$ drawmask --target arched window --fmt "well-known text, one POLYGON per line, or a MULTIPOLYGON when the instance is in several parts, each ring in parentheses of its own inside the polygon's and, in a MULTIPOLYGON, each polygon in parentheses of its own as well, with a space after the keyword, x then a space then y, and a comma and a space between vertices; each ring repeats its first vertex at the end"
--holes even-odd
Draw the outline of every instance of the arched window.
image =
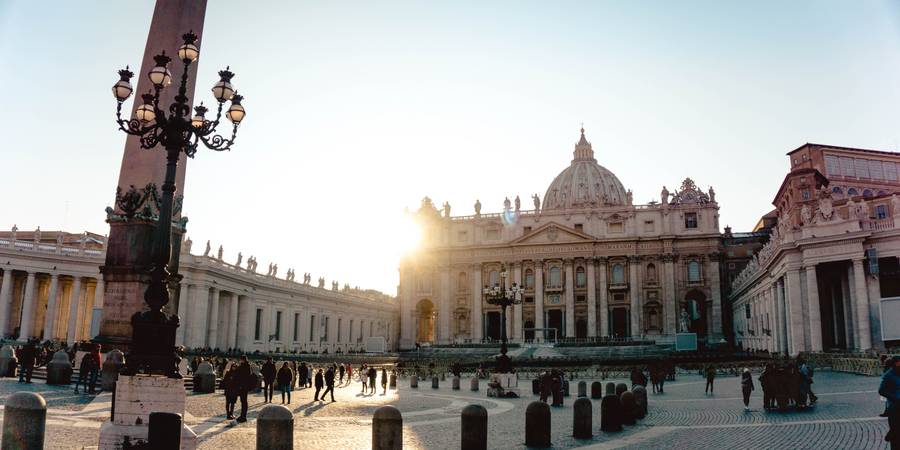
POLYGON ((863 192, 863 197, 868 198, 872 197, 873 195, 873 191, 869 189, 865 189, 863 192))
POLYGON ((625 282, 624 266, 621 264, 616 264, 612 266, 612 284, 624 284, 625 282))
POLYGON ((549 271, 549 286, 554 288, 558 288, 562 286, 561 273, 561 269, 558 267, 551 267, 549 271))
POLYGON ((854 188, 849 188, 847 192, 847 195, 850 196, 855 196, 859 195, 857 190, 854 188))
POLYGON ((534 272, 533 270, 529 268, 530 269, 526 269, 525 274, 525 281, 524 281, 526 290, 527 289, 533 289, 534 287, 534 272))
POLYGON ((647 281, 649 281, 653 282, 657 281, 657 271, 655 265, 651 263, 647 265, 646 270, 646 277, 647 281))
POLYGON ((465 272, 460 272, 458 275, 458 290, 465 290, 467 287, 468 282, 467 279, 467 273, 465 272))
POLYGON ((841 188, 837 186, 836 186, 832 188, 832 194, 841 195, 843 194, 843 192, 841 188))
POLYGON ((580 266, 576 269, 576 288, 582 288, 586 287, 586 276, 584 267, 580 266))
POLYGON ((688 264, 688 282, 699 282, 701 279, 700 265, 698 261, 690 261, 688 264))
POLYGON ((489 274, 489 287, 499 286, 499 272, 496 270, 491 270, 489 274))

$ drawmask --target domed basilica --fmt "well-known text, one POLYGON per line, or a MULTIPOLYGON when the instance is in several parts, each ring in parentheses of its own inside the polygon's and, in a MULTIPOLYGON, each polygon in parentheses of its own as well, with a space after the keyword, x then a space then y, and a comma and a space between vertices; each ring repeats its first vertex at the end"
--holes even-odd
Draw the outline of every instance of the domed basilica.
POLYGON ((423 231, 424 241, 420 249, 405 256, 400 265, 401 348, 413 348, 417 344, 457 344, 501 339, 501 309, 484 301, 483 289, 504 283, 524 288, 521 303, 507 309, 507 334, 511 342, 638 340, 648 339, 661 343, 672 342, 678 331, 696 332, 700 341, 717 342, 722 338, 722 310, 720 280, 721 237, 714 189, 703 191, 688 177, 672 192, 662 185, 659 200, 635 206, 632 194, 610 170, 598 163, 582 128, 571 162, 550 184, 543 197, 531 196, 532 209, 523 209, 520 197, 504 200, 501 212, 482 212, 481 203, 476 199, 474 216, 451 216, 447 202, 440 211, 427 196, 411 215, 423 231))

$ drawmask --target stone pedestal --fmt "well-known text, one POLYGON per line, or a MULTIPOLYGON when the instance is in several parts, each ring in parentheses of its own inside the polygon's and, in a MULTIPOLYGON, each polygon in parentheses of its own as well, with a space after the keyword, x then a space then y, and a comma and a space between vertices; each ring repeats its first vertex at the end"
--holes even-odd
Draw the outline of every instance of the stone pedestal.
POLYGON ((4 345, 0 350, 0 377, 15 377, 15 368, 17 364, 17 359, 13 350, 10 346, 4 345))
POLYGON ((124 365, 124 354, 116 348, 106 355, 106 358, 102 366, 102 371, 101 388, 105 391, 112 391, 118 378, 118 375, 124 365))
POLYGON ((196 393, 211 393, 215 392, 216 382, 216 378, 213 367, 209 362, 203 361, 198 366, 198 368, 193 377, 193 391, 196 393))
MULTIPOLYGON (((114 411, 114 416, 111 421, 105 422, 100 428, 99 450, 121 450, 124 438, 128 437, 131 443, 147 440, 149 419, 150 412, 169 412, 183 415, 185 411, 185 399, 186 395, 183 380, 157 376, 138 375, 134 376, 120 375, 116 384, 114 411)), ((194 450, 197 446, 197 435, 188 427, 183 424, 180 447, 184 450, 194 450)))
POLYGON ((696 351, 698 347, 697 342, 697 333, 676 333, 675 350, 678 351, 696 351))

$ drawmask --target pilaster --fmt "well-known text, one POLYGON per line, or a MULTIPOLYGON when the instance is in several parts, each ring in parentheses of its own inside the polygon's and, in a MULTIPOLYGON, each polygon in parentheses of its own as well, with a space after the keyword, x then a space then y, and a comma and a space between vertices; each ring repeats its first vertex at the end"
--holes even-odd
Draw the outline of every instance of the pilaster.
POLYGON ((586 267, 587 285, 588 324, 587 327, 588 337, 596 337, 597 333, 597 326, 596 319, 597 319, 596 284, 595 261, 592 257, 586 260, 587 269, 586 267))

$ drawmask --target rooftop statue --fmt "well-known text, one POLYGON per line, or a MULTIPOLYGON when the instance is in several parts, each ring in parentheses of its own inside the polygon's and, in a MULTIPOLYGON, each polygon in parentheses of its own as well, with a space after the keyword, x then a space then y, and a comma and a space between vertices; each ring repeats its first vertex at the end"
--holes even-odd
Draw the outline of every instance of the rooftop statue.
POLYGON ((474 207, 476 216, 480 216, 481 214, 481 202, 477 198, 474 207))
POLYGON ((449 218, 450 217, 451 207, 449 203, 450 202, 445 201, 445 202, 443 205, 444 214, 445 218, 449 218))
POLYGON ((661 193, 661 198, 660 203, 663 205, 668 205, 669 201, 669 198, 670 194, 666 186, 663 186, 661 193))
POLYGON ((515 198, 514 202, 515 206, 515 211, 518 212, 520 211, 521 204, 520 197, 517 195, 515 198))
POLYGON ((203 254, 204 257, 208 256, 211 250, 211 244, 209 240, 208 240, 206 244, 205 250, 203 254))
MULTIPOLYGON (((188 236, 185 241, 183 243, 183 252, 187 254, 190 254, 193 242, 188 236)), ((85 236, 83 237, 82 242, 85 242, 87 236, 85 231, 85 236)))
POLYGON ((239 251, 237 259, 235 266, 240 267, 242 262, 242 258, 243 258, 241 251, 240 253, 239 251))
POLYGON ((14 224, 11 230, 11 240, 14 241, 16 240, 17 234, 18 229, 16 225, 14 224))
POLYGON ((39 226, 38 226, 35 231, 33 237, 35 243, 37 244, 41 242, 42 233, 39 226))
POLYGON ((221 244, 218 249, 217 255, 217 259, 221 261, 223 260, 223 247, 221 244))
POLYGON ((537 194, 533 194, 532 198, 533 200, 534 206, 534 208, 536 211, 540 210, 540 198, 537 194))
POLYGON ((504 211, 507 211, 511 209, 511 203, 508 197, 506 197, 503 203, 504 207, 504 211))
POLYGON ((716 201, 715 198, 715 192, 712 186, 710 186, 708 191, 709 195, 709 201, 713 203, 717 202, 716 201))

